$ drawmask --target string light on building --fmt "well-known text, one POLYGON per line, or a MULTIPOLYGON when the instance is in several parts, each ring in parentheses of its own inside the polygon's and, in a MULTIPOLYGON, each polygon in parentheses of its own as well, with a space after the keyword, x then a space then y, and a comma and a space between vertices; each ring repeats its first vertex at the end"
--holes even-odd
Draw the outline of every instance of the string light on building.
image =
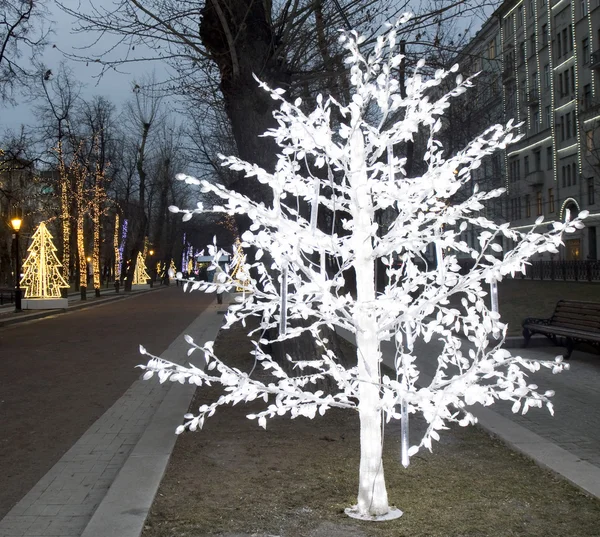
MULTIPOLYGON (((582 6, 585 2, 587 15, 588 29, 589 48, 590 52, 595 50, 595 45, 594 34, 592 26, 592 21, 591 10, 592 8, 590 0, 582 0, 582 6)), ((591 84, 592 98, 595 97, 595 92, 596 80, 595 82, 596 75, 596 71, 592 68, 591 73, 591 84)))
MULTIPOLYGON (((513 32, 514 62, 514 70, 516 101, 516 108, 517 122, 521 124, 521 110, 519 85, 518 68, 518 56, 517 52, 518 48, 517 31, 517 16, 514 12, 512 16, 513 28, 513 32)), ((523 127, 519 126, 518 131, 520 133, 522 132, 522 128, 523 127)))
POLYGON ((540 48, 539 46, 540 40, 538 21, 538 13, 537 2, 533 1, 534 23, 535 49, 537 79, 536 82, 537 83, 538 111, 540 130, 544 127, 544 120, 541 108, 542 100, 541 101, 542 93, 541 79, 542 75, 539 52, 540 48))
MULTIPOLYGON (((501 62, 502 78, 504 78, 504 75, 509 66, 506 65, 504 54, 504 37, 503 24, 505 19, 500 22, 500 36, 501 58, 501 62)), ((503 97, 502 101, 503 107, 503 119, 505 123, 508 121, 506 104, 507 100, 507 96, 506 85, 502 79, 502 93, 503 97)), ((508 177, 508 173, 505 173, 505 187, 507 194, 510 190, 509 180, 508 177)), ((508 155, 506 150, 504 150, 505 171, 509 169, 508 159, 508 155)))
POLYGON ((68 288, 69 285, 61 273, 61 264, 56 254, 57 249, 52 240, 52 236, 43 221, 33 234, 31 244, 28 249, 29 254, 23 264, 24 273, 20 284, 25 290, 25 298, 37 298, 44 299, 61 297, 61 288, 68 288))
MULTIPOLYGON (((555 184, 558 180, 558 175, 557 170, 558 166, 558 162, 555 125, 555 96, 554 79, 553 72, 554 74, 552 47, 552 18, 549 14, 547 18, 548 61, 550 76, 550 99, 551 103, 550 108, 551 112, 550 119, 550 123, 552 142, 552 152, 553 170, 552 174, 555 184)), ((551 8, 548 4, 548 10, 551 8)))
MULTIPOLYGON (((574 60, 578 57, 577 50, 577 42, 575 36, 575 2, 571 2, 571 14, 572 36, 571 34, 572 41, 574 64, 574 79, 575 96, 579 95, 579 81, 578 62, 574 60)), ((583 172, 581 139, 580 116, 580 105, 577 98, 575 98, 575 107, 576 111, 574 121, 574 125, 576 132, 578 151, 577 157, 578 161, 578 175, 583 172)))
POLYGON ((523 3, 523 35, 524 57, 525 79, 525 91, 526 93, 524 97, 526 108, 526 115, 527 129, 531 130, 531 110, 529 105, 530 91, 529 76, 528 47, 527 24, 527 12, 526 5, 527 4, 523 3))

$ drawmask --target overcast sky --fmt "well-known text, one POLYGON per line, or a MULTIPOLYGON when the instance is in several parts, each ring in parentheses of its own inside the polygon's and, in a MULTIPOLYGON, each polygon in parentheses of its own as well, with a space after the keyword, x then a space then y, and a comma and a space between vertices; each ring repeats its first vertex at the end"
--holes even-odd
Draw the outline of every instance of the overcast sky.
MULTIPOLYGON (((104 96, 115 105, 119 112, 124 102, 132 96, 132 80, 139 80, 142 75, 154 73, 158 81, 169 79, 166 65, 160 61, 150 62, 131 63, 119 69, 125 73, 109 72, 99 79, 100 66, 93 63, 87 64, 66 59, 61 52, 93 55, 105 52, 113 43, 109 42, 110 36, 104 36, 102 42, 87 51, 82 51, 81 48, 94 42, 96 34, 87 35, 77 34, 72 31, 76 21, 55 6, 54 1, 48 1, 49 16, 53 32, 49 37, 50 42, 42 54, 43 63, 56 73, 62 60, 71 68, 77 80, 85 85, 81 95, 86 99, 96 95, 104 96)), ((14 107, 6 105, 0 108, 0 133, 8 129, 18 130, 22 124, 35 125, 34 103, 28 103, 21 99, 21 103, 14 107)), ((85 10, 89 0, 62 0, 66 5, 85 10)), ((126 52, 123 46, 111 52, 111 58, 124 57, 126 52)), ((480 26, 482 21, 469 20, 473 25, 471 36, 480 26)), ((145 51, 138 46, 135 52, 139 57, 143 57, 145 51)), ((108 3, 113 0, 101 0, 108 3)), ((488 7, 486 11, 493 11, 488 7)))
MULTIPOLYGON (((69 60, 65 58, 61 51, 67 53, 78 53, 77 49, 94 42, 94 34, 86 36, 74 33, 72 29, 76 21, 56 7, 53 2, 49 2, 51 25, 53 32, 49 37, 49 44, 45 49, 42 56, 43 63, 50 69, 57 72, 61 62, 65 62, 72 70, 77 80, 85 85, 81 94, 85 99, 97 95, 104 96, 114 103, 120 112, 122 104, 132 96, 132 81, 137 80, 146 73, 150 74, 155 71, 158 80, 166 79, 168 74, 165 65, 158 62, 148 62, 132 63, 120 68, 123 74, 110 71, 99 79, 97 77, 101 69, 97 64, 88 64, 69 60)), ((34 103, 27 103, 24 99, 20 99, 20 104, 14 107, 7 105, 0 108, 0 131, 4 131, 8 128, 18 130, 22 124, 35 124, 34 103)), ((105 51, 109 44, 105 41, 90 50, 97 54, 105 51)), ((79 4, 79 0, 63 0, 67 6, 71 2, 74 6, 79 4)), ((116 49, 111 56, 115 57, 125 52, 116 49)))

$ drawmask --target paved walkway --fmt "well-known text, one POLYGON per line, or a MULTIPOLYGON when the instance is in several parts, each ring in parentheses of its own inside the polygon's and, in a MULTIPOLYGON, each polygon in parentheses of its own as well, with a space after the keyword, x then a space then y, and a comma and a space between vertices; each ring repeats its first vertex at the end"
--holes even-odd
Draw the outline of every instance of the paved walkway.
MULTIPOLYGON (((168 384, 163 386, 138 380, 79 440, 68 452, 0 522, 0 537, 46 536, 103 537, 109 536, 128 537, 139 536, 175 442, 174 427, 185 411, 193 394, 193 387, 168 384)), ((545 374, 536 377, 539 385, 557 392, 555 400, 556 415, 553 419, 547 412, 533 409, 525 416, 513 415, 507 405, 475 410, 482 425, 517 449, 521 450, 590 493, 600 497, 600 357, 575 351, 571 361, 572 371, 559 375, 545 374)), ((223 307, 212 303, 171 345, 161 357, 174 359, 187 349, 182 335, 189 334, 198 341, 215 338, 222 319, 223 307)), ((543 347, 520 351, 521 356, 550 359, 561 349, 543 347)), ((430 346, 423 361, 433 362, 436 350, 430 346)), ((384 348, 384 354, 389 358, 390 349, 384 348)))

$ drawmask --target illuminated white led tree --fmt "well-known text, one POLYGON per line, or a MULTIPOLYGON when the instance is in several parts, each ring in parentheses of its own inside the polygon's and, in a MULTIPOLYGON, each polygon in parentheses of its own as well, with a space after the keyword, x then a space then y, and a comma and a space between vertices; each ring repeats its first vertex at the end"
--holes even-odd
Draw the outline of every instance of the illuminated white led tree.
POLYGON ((23 264, 24 274, 21 281, 21 285, 25 290, 25 298, 61 298, 61 289, 70 287, 60 272, 61 264, 56 254, 57 249, 53 243, 51 235, 43 221, 33 235, 31 244, 28 249, 29 254, 23 264))
MULTIPOLYGON (((422 447, 429 449, 449 421, 465 426, 477 421, 466 407, 479 402, 486 407, 499 399, 512 402, 514 412, 544 405, 552 412, 551 392, 540 391, 526 376, 544 367, 559 373, 565 367, 560 359, 549 362, 526 360, 501 347, 507 328, 485 302, 488 284, 524 270, 529 257, 542 251, 556 252, 563 234, 584 226, 579 218, 553 223, 551 231, 540 232, 541 218, 528 234, 488 220, 480 215, 485 201, 501 195, 502 189, 486 192, 475 189, 468 199, 454 203, 449 202, 462 187, 471 189, 470 174, 487 156, 515 140, 512 127, 492 126, 463 150, 448 158, 436 136, 452 97, 464 93, 473 83, 457 77, 455 89, 442 96, 436 87, 458 69, 439 70, 429 79, 419 72, 425 64, 421 60, 406 84, 406 97, 402 97, 393 71, 403 59, 396 52, 396 27, 392 27, 369 52, 363 53, 357 35, 344 36, 353 95, 348 106, 318 96, 316 108, 306 114, 299 99, 292 104, 284 99, 284 90, 262 86, 281 106, 274 114, 278 127, 266 132, 280 147, 273 173, 233 157, 223 157, 224 165, 252 176, 273 189, 273 204, 259 204, 220 185, 184 176, 179 177, 224 200, 210 211, 248 215, 254 224, 242 236, 242 246, 255 248, 255 259, 242 264, 247 280, 248 299, 228 307, 225 329, 249 317, 258 318, 260 341, 253 352, 256 365, 274 376, 267 383, 231 367, 213 353, 213 342, 195 343, 189 336, 190 352, 201 351, 205 368, 180 366, 151 355, 144 377, 202 384, 220 382, 226 389, 215 403, 201 405, 197 414, 186 414, 177 431, 196 430, 222 405, 265 399, 265 409, 248 416, 264 428, 271 417, 287 415, 313 418, 333 407, 357 410, 360 420, 360 467, 357 505, 347 510, 349 515, 370 520, 397 517, 402 512, 389 506, 382 463, 383 420, 401 419, 402 464, 422 447), (305 361, 293 356, 294 373, 289 373, 267 353, 269 332, 280 342, 308 331, 323 348, 322 354, 305 361), (355 335, 357 347, 357 366, 345 367, 321 336, 321 327, 342 327, 355 335), (405 159, 397 155, 405 141, 413 139, 417 132, 426 134, 425 172, 421 177, 407 178, 404 171, 405 159), (418 345, 439 342, 431 382, 420 377, 418 345), (423 437, 408 445, 408 418, 418 411, 429 424, 423 437), (382 374, 381 341, 393 341, 397 347, 390 376, 382 374), (344 232, 339 234, 320 229, 316 222, 322 209, 341 222, 344 232), (381 291, 375 288, 375 267, 379 260, 386 267, 387 283, 381 291), (379 228, 375 213, 385 210, 396 215, 388 227, 379 228), (477 246, 469 246, 460 236, 469 225, 477 232, 477 246), (339 391, 315 391, 314 382, 327 377, 339 391), (356 294, 347 291, 343 274, 352 269, 356 277, 356 294), (457 253, 470 257, 474 267, 461 274, 457 253), (327 256, 339 264, 337 272, 330 274, 324 269, 327 256), (313 205, 308 218, 298 208, 298 199, 313 205), (503 251, 498 238, 514 240, 515 248, 503 251), (426 254, 437 254, 437 264, 424 262, 426 254), (261 261, 264 250, 269 253, 267 263, 261 261)), ((223 272, 214 282, 193 282, 190 287, 208 292, 229 290, 239 283, 223 272)), ((201 206, 183 212, 185 221, 204 210, 201 206)), ((225 252, 209 247, 214 266, 225 252)))
POLYGON ((144 258, 140 251, 138 254, 132 282, 133 285, 146 284, 150 276, 148 275, 147 270, 145 263, 144 258))

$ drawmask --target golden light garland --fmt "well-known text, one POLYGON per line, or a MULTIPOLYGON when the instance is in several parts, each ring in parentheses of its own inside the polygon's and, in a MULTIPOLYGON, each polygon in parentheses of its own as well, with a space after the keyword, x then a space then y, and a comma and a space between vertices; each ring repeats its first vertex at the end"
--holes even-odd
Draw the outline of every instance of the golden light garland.
POLYGON ((23 264, 24 274, 21 281, 21 286, 25 289, 25 298, 61 298, 61 288, 68 288, 69 285, 60 271, 61 264, 56 254, 57 249, 53 243, 51 234, 48 230, 44 222, 41 222, 32 237, 32 242, 28 249, 29 254, 23 264))
POLYGON ((151 277, 148 275, 146 267, 142 253, 138 251, 138 253, 132 284, 135 285, 146 284, 148 279, 151 277))
POLYGON ((241 240, 237 237, 235 241, 236 249, 235 258, 234 258, 236 262, 232 271, 232 279, 236 280, 238 283, 235 290, 239 292, 244 290, 244 288, 248 286, 248 276, 243 269, 246 260, 246 256, 243 251, 241 240))
POLYGON ((68 282, 70 276, 69 272, 70 260, 70 236, 71 232, 70 211, 69 201, 70 181, 65 167, 63 150, 61 141, 59 141, 56 150, 58 157, 59 173, 61 204, 61 217, 63 249, 62 254, 62 270, 63 276, 68 282))

